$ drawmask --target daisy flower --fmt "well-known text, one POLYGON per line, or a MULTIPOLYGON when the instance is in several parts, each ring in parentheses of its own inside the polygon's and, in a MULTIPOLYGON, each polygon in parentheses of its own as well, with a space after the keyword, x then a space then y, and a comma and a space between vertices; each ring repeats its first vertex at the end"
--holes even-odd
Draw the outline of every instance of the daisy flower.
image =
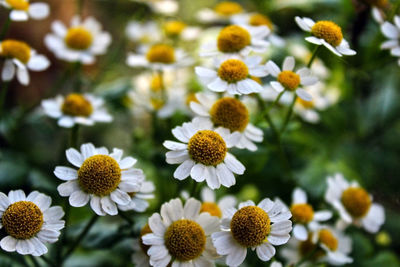
POLYGON ((362 226, 365 230, 371 233, 376 233, 384 222, 385 220, 385 215, 383 207, 380 205, 372 202, 372 196, 355 181, 350 183, 344 178, 342 174, 338 173, 332 177, 328 177, 327 181, 328 185, 328 188, 325 195, 325 200, 333 206, 339 213, 342 220, 348 224, 352 223, 360 227, 362 226))
POLYGON ((232 208, 236 205, 237 201, 237 200, 234 196, 228 195, 227 195, 223 197, 217 202, 216 200, 216 196, 215 192, 207 187, 203 187, 200 194, 202 203, 200 212, 207 212, 211 215, 216 217, 221 218, 224 216, 228 209, 232 208))
POLYGON ((259 259, 263 261, 269 261, 275 254, 275 250, 274 245, 283 245, 289 240, 290 236, 289 234, 292 229, 292 223, 289 219, 291 215, 290 211, 284 210, 286 208, 279 202, 274 202, 266 198, 256 206, 254 202, 250 201, 244 202, 239 204, 239 210, 233 209, 229 210, 229 216, 223 218, 221 224, 221 231, 212 234, 212 240, 218 254, 226 256, 226 264, 229 266, 238 266, 242 264, 246 256, 248 248, 255 250, 259 259))
POLYGON ((11 11, 9 16, 12 21, 25 21, 29 18, 33 19, 38 20, 46 18, 49 14, 49 6, 47 3, 41 2, 30 3, 29 0, 0 0, 0 4, 6 8, 10 9, 11 11))
MULTIPOLYGON (((382 31, 383 35, 389 39, 383 43, 382 42, 381 49, 390 49, 393 56, 400 57, 400 41, 399 43, 400 35, 400 16, 395 16, 394 19, 394 24, 391 23, 386 21, 380 26, 382 31)), ((399 58, 398 63, 400 66, 400 60, 399 58)))
POLYGON ((58 191, 61 196, 68 197, 70 205, 76 207, 81 207, 85 205, 90 201, 90 206, 97 215, 103 216, 107 214, 112 215, 118 215, 117 205, 127 206, 132 200, 130 194, 139 192, 144 178, 143 171, 132 167, 136 162, 136 159, 129 157, 122 158, 123 151, 114 147, 112 154, 105 147, 95 148, 92 143, 82 144, 79 152, 73 148, 66 150, 66 157, 71 164, 78 168, 78 170, 69 167, 57 166, 54 171, 55 176, 61 180, 66 181, 58 186, 58 191))
POLYGON ((236 134, 230 134, 228 130, 223 128, 218 128, 214 131, 210 121, 198 117, 191 122, 185 123, 181 126, 175 127, 172 131, 173 135, 181 142, 166 141, 162 144, 167 148, 173 151, 166 152, 166 161, 170 164, 180 164, 173 174, 175 179, 182 180, 186 179, 189 175, 197 182, 201 182, 206 181, 208 186, 212 189, 217 189, 222 185, 226 187, 230 187, 236 183, 234 173, 240 175, 244 173, 245 167, 233 155, 228 152, 228 148, 233 147, 238 141, 240 137, 236 134))
POLYGON ((216 69, 211 69, 203 67, 196 67, 195 71, 200 81, 204 83, 211 90, 215 92, 227 92, 231 95, 235 95, 248 94, 261 92, 263 90, 262 86, 251 78, 250 75, 256 77, 263 77, 268 75, 266 67, 260 64, 262 57, 245 57, 244 59, 232 58, 224 60, 218 59, 214 61, 216 69))
POLYGON ((231 17, 237 14, 243 13, 243 9, 241 5, 236 2, 230 1, 223 1, 219 3, 212 9, 206 8, 201 10, 197 13, 197 17, 199 21, 207 23, 216 22, 228 22, 231 17))
POLYGON ((201 203, 197 200, 191 198, 186 201, 184 207, 180 199, 174 199, 162 205, 160 213, 154 213, 149 219, 149 228, 153 232, 142 236, 143 243, 149 246, 147 253, 150 257, 150 265, 157 267, 163 267, 171 265, 174 266, 185 266, 189 267, 200 266, 213 266, 213 261, 216 256, 215 250, 212 244, 210 235, 219 229, 219 219, 207 213, 200 213, 201 203))
POLYGON ((1 248, 8 252, 16 252, 23 255, 29 254, 35 256, 40 256, 48 252, 48 250, 44 243, 55 243, 60 235, 60 231, 64 226, 65 222, 60 219, 64 216, 64 212, 60 206, 56 206, 50 207, 52 201, 50 197, 36 191, 31 192, 27 197, 22 190, 17 190, 8 192, 8 196, 0 191, 0 229, 4 229, 6 235, 1 239, 0 244, 1 248))
POLYGON ((126 35, 128 39, 134 42, 137 42, 141 44, 148 43, 152 43, 159 42, 162 38, 160 30, 158 26, 155 22, 151 21, 145 22, 132 21, 130 22, 129 22, 125 30, 126 35))
POLYGON ((95 61, 95 56, 105 54, 111 42, 111 36, 108 32, 102 31, 102 26, 94 17, 87 17, 83 22, 79 16, 74 16, 71 20, 70 27, 68 28, 60 21, 54 21, 52 24, 53 33, 47 34, 45 37, 45 43, 47 46, 55 55, 59 59, 71 62, 79 62, 83 64, 93 64, 95 61))
POLYGON ((240 140, 235 146, 242 149, 245 148, 251 151, 255 151, 258 147, 252 142, 262 142, 263 138, 263 131, 249 122, 250 118, 248 110, 244 103, 235 98, 229 97, 224 97, 217 100, 213 95, 209 95, 202 93, 197 93, 196 98, 199 102, 191 102, 190 105, 191 109, 198 115, 211 121, 215 127, 222 127, 228 129, 232 133, 236 132, 240 134, 240 140))
POLYGON ((157 13, 170 16, 175 14, 178 10, 179 9, 179 5, 177 1, 175 0, 135 0, 146 4, 156 13, 157 13))
POLYGON ((20 83, 24 85, 28 85, 30 80, 28 69, 34 71, 42 71, 48 68, 50 64, 49 60, 44 56, 39 54, 27 44, 21 41, 11 39, 7 39, 0 42, 0 58, 5 58, 1 77, 3 81, 9 81, 13 79, 15 75, 20 83))
POLYGON ((312 101, 312 96, 308 92, 300 87, 301 85, 304 86, 313 85, 317 83, 318 79, 311 75, 311 71, 305 67, 300 69, 295 72, 293 71, 295 66, 295 60, 293 56, 289 56, 285 58, 282 66, 282 70, 271 60, 267 62, 266 67, 267 70, 272 76, 277 78, 277 81, 271 81, 270 83, 271 87, 279 93, 285 90, 295 92, 297 96, 306 101, 312 101))
POLYGON ((149 206, 148 199, 154 199, 154 195, 153 193, 155 189, 154 183, 150 181, 143 181, 142 185, 137 193, 127 193, 131 196, 131 200, 128 205, 119 205, 118 203, 118 208, 123 211, 132 210, 136 211, 137 212, 144 212, 149 206))
POLYGON ((321 21, 315 22, 311 19, 306 17, 302 18, 296 16, 295 20, 299 27, 306 32, 310 32, 312 36, 304 38, 305 40, 311 43, 318 45, 323 45, 336 55, 340 57, 343 55, 347 55, 349 56, 357 54, 354 50, 350 49, 348 42, 343 38, 342 30, 340 26, 335 23, 331 21, 321 21))
POLYGON ((173 38, 182 38, 182 39, 187 41, 194 40, 198 38, 200 33, 200 28, 198 27, 189 26, 185 23, 181 21, 175 20, 171 20, 164 23, 164 31, 167 36, 173 38))
POLYGON ((103 106, 104 102, 102 98, 96 97, 90 94, 72 93, 64 97, 62 96, 57 96, 56 98, 52 99, 43 100, 41 104, 44 111, 48 116, 53 118, 58 119, 58 126, 69 128, 72 127, 76 124, 87 125, 91 126, 96 122, 112 122, 112 117, 103 106))
POLYGON ((132 260, 135 266, 148 267, 150 267, 150 258, 147 254, 148 250, 149 250, 150 246, 144 244, 143 241, 143 236, 147 234, 152 233, 152 231, 150 228, 148 223, 141 229, 140 233, 139 238, 137 238, 133 239, 132 248, 133 249, 132 260))

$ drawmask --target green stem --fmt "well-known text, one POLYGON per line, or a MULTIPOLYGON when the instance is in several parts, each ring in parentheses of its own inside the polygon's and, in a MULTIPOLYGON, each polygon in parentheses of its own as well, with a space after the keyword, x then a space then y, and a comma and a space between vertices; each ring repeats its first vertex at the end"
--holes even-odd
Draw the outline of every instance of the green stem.
POLYGON ((40 267, 40 265, 35 257, 36 256, 29 255, 29 257, 33 263, 34 266, 36 267, 40 267))
POLYGON ((0 35, 0 40, 3 40, 7 33, 10 25, 11 23, 10 15, 8 15, 7 19, 2 28, 0 35))
POLYGON ((84 0, 77 0, 77 14, 81 16, 82 16, 83 9, 84 5, 84 0))
POLYGON ((2 116, 3 110, 3 106, 5 102, 5 100, 8 90, 10 82, 3 82, 2 91, 1 89, 0 96, 0 117, 2 116))
POLYGON ((197 190, 198 185, 199 183, 194 180, 193 179, 193 183, 192 188, 190 193, 190 197, 195 197, 197 190))
POLYGON ((307 68, 311 68, 311 66, 315 59, 321 47, 321 45, 317 45, 314 50, 312 56, 309 61, 307 65, 307 68))
POLYGON ((298 267, 302 265, 304 263, 312 258, 314 254, 318 251, 318 247, 315 248, 306 255, 298 262, 294 265, 292 266, 294 267, 298 267))
POLYGON ((79 125, 74 125, 71 129, 69 144, 69 147, 72 148, 76 148, 78 147, 79 131, 79 125))
POLYGON ((55 267, 58 265, 55 264, 49 259, 44 255, 41 256, 41 257, 43 261, 45 261, 48 265, 49 266, 55 267))
POLYGON ((129 225, 133 226, 134 224, 134 222, 125 212, 119 211, 119 213, 118 213, 121 218, 122 218, 126 221, 127 221, 129 225))
POLYGON ((75 81, 73 91, 78 93, 82 92, 82 76, 81 78, 82 65, 80 61, 76 62, 74 67, 75 81))

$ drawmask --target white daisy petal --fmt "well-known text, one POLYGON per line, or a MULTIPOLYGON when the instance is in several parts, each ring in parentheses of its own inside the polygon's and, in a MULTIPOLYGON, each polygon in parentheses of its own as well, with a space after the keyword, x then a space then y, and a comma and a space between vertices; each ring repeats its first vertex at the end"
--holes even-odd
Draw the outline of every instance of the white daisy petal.
POLYGON ((70 205, 74 207, 81 207, 86 205, 89 201, 89 195, 84 192, 80 190, 76 191, 75 191, 70 195, 69 200, 70 205))
POLYGON ((78 174, 77 170, 68 167, 58 166, 57 166, 54 171, 55 176, 60 179, 65 181, 74 180, 78 178, 78 174))
POLYGON ((293 70, 295 65, 295 61, 294 57, 290 56, 288 57, 286 57, 283 63, 282 70, 285 71, 291 71, 293 70))
POLYGON ((298 224, 296 224, 293 228, 293 234, 296 238, 297 239, 303 241, 307 240, 308 236, 308 232, 304 225, 298 224))
POLYGON ((263 261, 267 261, 271 259, 275 254, 275 249, 271 244, 267 243, 263 243, 262 245, 257 246, 256 251, 258 257, 263 261))
POLYGON ((233 172, 240 175, 244 173, 245 169, 244 165, 237 160, 232 154, 228 153, 227 153, 224 161, 227 167, 233 172))
POLYGON ((18 240, 10 236, 6 236, 0 241, 0 245, 2 249, 8 252, 14 252, 16 249, 16 247, 18 240))
POLYGON ((72 148, 66 150, 66 156, 69 162, 73 165, 79 168, 82 164, 84 162, 84 158, 83 157, 76 149, 72 148))
POLYGON ((118 210, 116 205, 111 199, 109 196, 104 196, 103 198, 102 196, 100 201, 102 210, 106 213, 113 216, 118 214, 118 210))
POLYGON ((177 180, 182 180, 186 178, 190 175, 192 169, 195 164, 194 160, 188 159, 187 160, 180 164, 173 174, 174 178, 179 179, 177 180))

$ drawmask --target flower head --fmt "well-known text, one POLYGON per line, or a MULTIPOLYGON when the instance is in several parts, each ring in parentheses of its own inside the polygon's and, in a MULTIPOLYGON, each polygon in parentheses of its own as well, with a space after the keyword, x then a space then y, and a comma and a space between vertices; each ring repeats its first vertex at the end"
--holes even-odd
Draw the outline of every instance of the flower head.
POLYGON ((231 17, 241 13, 243 12, 243 7, 239 4, 237 2, 229 1, 222 1, 215 5, 213 9, 208 9, 208 8, 200 10, 197 15, 197 17, 200 21, 209 23, 212 22, 228 22, 231 17))
POLYGON ((29 18, 33 19, 38 20, 46 18, 49 14, 49 7, 47 3, 41 2, 30 3, 29 0, 0 0, 0 4, 7 8, 11 10, 10 15, 10 19, 13 21, 25 21, 29 18))
POLYGON ((217 203, 215 192, 207 187, 203 187, 201 191, 201 199, 202 203, 200 212, 208 212, 210 215, 222 218, 229 209, 234 207, 235 206, 237 201, 235 197, 230 195, 227 195, 221 198, 220 198, 217 203))
MULTIPOLYGON (((387 21, 380 26, 382 34, 390 40, 385 41, 381 46, 381 49, 388 49, 390 50, 392 55, 399 58, 400 57, 400 41, 399 43, 400 37, 400 16, 395 15, 394 20, 394 24, 391 23, 387 21)), ((400 65, 400 58, 397 63, 400 65)))
POLYGON ((130 21, 126 27, 125 32, 129 40, 143 44, 159 42, 161 39, 161 32, 157 24, 152 21, 146 22, 130 21))

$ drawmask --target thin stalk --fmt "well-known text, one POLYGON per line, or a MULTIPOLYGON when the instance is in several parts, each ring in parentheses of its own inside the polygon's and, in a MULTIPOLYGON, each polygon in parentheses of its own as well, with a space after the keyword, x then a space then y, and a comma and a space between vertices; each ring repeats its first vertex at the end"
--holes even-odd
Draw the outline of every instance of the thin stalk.
POLYGON ((124 219, 124 220, 128 222, 128 224, 132 226, 134 225, 134 221, 125 213, 121 211, 118 212, 120 213, 118 213, 120 217, 124 219))
POLYGON ((190 193, 190 197, 195 197, 196 191, 197 193, 198 181, 197 183, 194 179, 193 182, 192 188, 190 193))
POLYGON ((84 4, 85 1, 83 0, 77 0, 77 5, 76 3, 77 7, 77 14, 81 16, 82 16, 82 15, 84 4))
POLYGON ((5 102, 5 100, 8 90, 10 82, 3 82, 2 91, 1 89, 0 96, 0 116, 2 116, 3 110, 3 106, 5 102))
POLYGON ((75 79, 73 91, 78 92, 78 93, 82 92, 82 78, 81 76, 82 66, 81 62, 76 62, 74 68, 75 79))
POLYGON ((64 246, 64 245, 66 242, 66 237, 68 232, 69 220, 70 207, 68 198, 65 198, 65 203, 64 207, 65 211, 64 222, 65 220, 65 226, 63 230, 60 239, 60 243, 58 247, 57 245, 56 258, 56 262, 61 262, 62 257, 62 253, 64 246))
POLYGON ((71 129, 69 144, 70 147, 73 148, 77 148, 78 144, 79 134, 79 125, 74 125, 71 129))
POLYGON ((313 52, 312 56, 309 61, 307 65, 307 68, 310 68, 315 59, 317 55, 319 50, 320 50, 321 46, 319 45, 317 45, 313 52))
POLYGON ((8 13, 7 19, 2 28, 0 35, 0 40, 3 40, 7 33, 10 25, 11 23, 10 15, 8 13))
POLYGON ((57 265, 55 264, 49 259, 44 255, 40 256, 42 260, 48 264, 48 266, 56 267, 57 265))
POLYGON ((29 255, 29 257, 33 263, 34 266, 36 267, 40 267, 40 265, 35 257, 36 256, 29 255))

